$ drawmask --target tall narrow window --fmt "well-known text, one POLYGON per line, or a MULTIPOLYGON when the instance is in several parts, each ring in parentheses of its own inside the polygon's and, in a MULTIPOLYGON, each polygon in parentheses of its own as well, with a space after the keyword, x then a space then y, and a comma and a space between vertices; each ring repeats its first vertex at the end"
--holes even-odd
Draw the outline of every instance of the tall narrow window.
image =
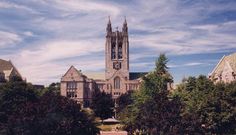
POLYGON ((120 89, 120 78, 119 77, 115 77, 114 82, 114 88, 116 89, 120 89))
POLYGON ((115 43, 112 43, 111 52, 111 59, 116 59, 116 47, 115 43))
POLYGON ((77 83, 73 81, 69 82, 67 82, 67 87, 66 91, 67 93, 67 97, 72 98, 76 98, 77 96, 77 91, 76 93, 77 89, 77 83))
POLYGON ((67 89, 71 90, 72 89, 77 89, 77 83, 73 81, 71 82, 67 82, 67 89))
POLYGON ((122 59, 122 43, 119 43, 118 50, 118 59, 122 59))

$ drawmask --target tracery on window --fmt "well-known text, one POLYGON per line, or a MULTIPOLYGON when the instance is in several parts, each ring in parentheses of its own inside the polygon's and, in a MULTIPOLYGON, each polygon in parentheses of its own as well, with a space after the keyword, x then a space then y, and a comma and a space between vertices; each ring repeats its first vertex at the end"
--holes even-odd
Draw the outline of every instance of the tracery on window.
POLYGON ((115 43, 112 43, 111 52, 111 59, 116 59, 116 47, 115 43))
POLYGON ((122 43, 119 43, 118 50, 118 59, 122 59, 122 43))
POLYGON ((72 82, 67 82, 67 89, 77 89, 77 83, 74 81, 70 81, 72 82))
POLYGON ((114 82, 114 88, 116 89, 120 89, 120 78, 119 77, 115 77, 114 82))
POLYGON ((66 89, 67 87, 66 92, 67 97, 72 98, 76 98, 77 96, 77 91, 76 93, 77 89, 77 82, 73 81, 69 82, 67 82, 66 86, 67 84, 66 89))

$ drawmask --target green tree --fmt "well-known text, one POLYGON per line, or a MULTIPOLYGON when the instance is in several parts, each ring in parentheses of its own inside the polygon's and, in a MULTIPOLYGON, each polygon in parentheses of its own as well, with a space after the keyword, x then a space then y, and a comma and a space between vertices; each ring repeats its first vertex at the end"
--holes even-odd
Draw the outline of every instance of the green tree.
POLYGON ((191 77, 181 84, 174 93, 175 96, 179 96, 184 106, 182 115, 194 116, 198 122, 198 127, 200 123, 202 129, 203 129, 205 134, 236 134, 235 128, 236 130, 236 122, 235 118, 236 114, 235 107, 236 109, 236 84, 235 82, 228 84, 220 83, 215 85, 206 77, 201 75, 194 79, 191 77))
POLYGON ((40 94, 42 95, 47 92, 49 91, 53 92, 58 95, 60 95, 60 83, 59 82, 53 83, 55 82, 52 83, 48 86, 46 87, 42 90, 40 90, 40 94))
POLYGON ((1 85, 0 86, 0 134, 11 134, 12 130, 15 130, 20 127, 15 126, 17 127, 13 126, 15 125, 16 116, 20 116, 19 115, 18 113, 24 108, 26 103, 34 103, 38 101, 39 99, 37 92, 33 89, 32 85, 30 85, 23 81, 19 79, 13 78, 15 79, 10 79, 10 81, 1 85))
POLYGON ((96 116, 101 118, 103 122, 104 119, 109 118, 113 116, 113 111, 114 103, 111 95, 104 92, 97 91, 93 93, 93 96, 91 108, 92 108, 96 116))
POLYGON ((1 93, 0 108, 0 134, 7 135, 13 135, 11 134, 20 135, 33 135, 71 135, 96 135, 99 131, 94 122, 94 119, 82 111, 80 105, 76 103, 76 101, 63 97, 52 92, 46 92, 43 96, 39 97, 37 92, 30 88, 34 88, 32 86, 21 81, 15 82, 10 82, 0 87, 1 93))
POLYGON ((207 99, 206 101, 202 103, 200 110, 198 112, 203 124, 204 124, 206 132, 213 134, 236 134, 236 86, 236 82, 229 84, 217 84, 212 92, 208 94, 207 99))
POLYGON ((168 69, 166 65, 168 61, 164 54, 161 54, 156 62, 156 67, 154 71, 150 73, 143 77, 143 79, 140 90, 133 93, 131 97, 132 103, 122 110, 120 114, 120 118, 125 125, 126 131, 133 132, 138 129, 140 133, 147 134, 156 134, 152 132, 161 133, 168 133, 172 132, 173 123, 174 124, 181 120, 180 119, 179 113, 181 106, 176 99, 169 99, 168 96, 167 84, 173 82, 172 76, 169 74, 168 69), (162 123, 162 128, 159 127, 160 123, 162 123), (174 107, 170 107, 171 104, 174 107))
POLYGON ((167 69, 168 70, 167 64, 168 62, 167 56, 166 58, 165 54, 160 54, 160 55, 156 61, 155 65, 156 63, 155 71, 156 73, 161 75, 164 74, 168 73, 167 69))
POLYGON ((168 61, 168 60, 164 54, 160 54, 159 58, 156 61, 156 66, 154 71, 150 72, 145 76, 141 79, 144 81, 142 81, 140 90, 135 94, 135 98, 133 99, 137 99, 140 102, 145 102, 146 99, 153 98, 157 93, 165 91, 168 91, 167 85, 173 82, 173 78, 172 77, 168 71, 168 67, 166 65, 168 61))
POLYGON ((123 94, 117 98, 118 109, 117 107, 117 109, 118 113, 122 111, 124 108, 133 103, 133 99, 132 101, 131 96, 133 92, 134 91, 130 91, 128 92, 124 94, 123 94))
POLYGON ((178 124, 180 124, 181 120, 180 111, 181 113, 181 105, 180 101, 176 98, 175 98, 171 100, 168 98, 168 93, 164 91, 163 92, 157 93, 154 97, 154 98, 148 100, 141 106, 140 107, 140 111, 138 117, 137 124, 139 128, 139 130, 143 131, 143 133, 148 134, 173 134, 177 132, 178 128, 178 124))

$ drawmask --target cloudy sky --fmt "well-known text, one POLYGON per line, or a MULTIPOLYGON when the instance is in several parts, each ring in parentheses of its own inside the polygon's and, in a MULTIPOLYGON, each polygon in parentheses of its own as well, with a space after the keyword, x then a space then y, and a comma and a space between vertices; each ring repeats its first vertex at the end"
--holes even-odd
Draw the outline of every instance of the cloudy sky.
POLYGON ((85 0, 0 0, 0 58, 13 61, 13 62, 23 76, 30 82, 37 84, 47 84, 58 81, 72 64, 83 71, 104 71, 105 64, 104 59, 105 31, 109 15, 111 18, 113 28, 117 27, 121 28, 125 15, 128 20, 130 48, 130 63, 131 71, 151 71, 154 67, 154 62, 160 53, 165 53, 169 59, 168 65, 176 83, 180 82, 183 77, 194 76, 201 74, 207 75, 213 68, 223 55, 227 55, 236 51, 236 0, 128 0, 100 0, 93 1, 85 0))

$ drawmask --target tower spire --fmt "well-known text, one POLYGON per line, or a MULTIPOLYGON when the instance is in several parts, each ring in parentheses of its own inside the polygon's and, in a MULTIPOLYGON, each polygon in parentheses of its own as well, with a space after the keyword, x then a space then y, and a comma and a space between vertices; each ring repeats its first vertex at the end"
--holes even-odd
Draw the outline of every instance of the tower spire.
POLYGON ((127 26, 126 16, 124 16, 124 24, 126 24, 127 26))
POLYGON ((110 16, 108 16, 108 22, 106 30, 107 31, 107 35, 111 33, 112 32, 112 28, 111 23, 110 16))
POLYGON ((127 23, 126 16, 124 16, 124 21, 122 30, 124 31, 122 32, 128 33, 128 28, 127 23))
POLYGON ((109 15, 108 18, 108 24, 111 24, 110 17, 109 15))

